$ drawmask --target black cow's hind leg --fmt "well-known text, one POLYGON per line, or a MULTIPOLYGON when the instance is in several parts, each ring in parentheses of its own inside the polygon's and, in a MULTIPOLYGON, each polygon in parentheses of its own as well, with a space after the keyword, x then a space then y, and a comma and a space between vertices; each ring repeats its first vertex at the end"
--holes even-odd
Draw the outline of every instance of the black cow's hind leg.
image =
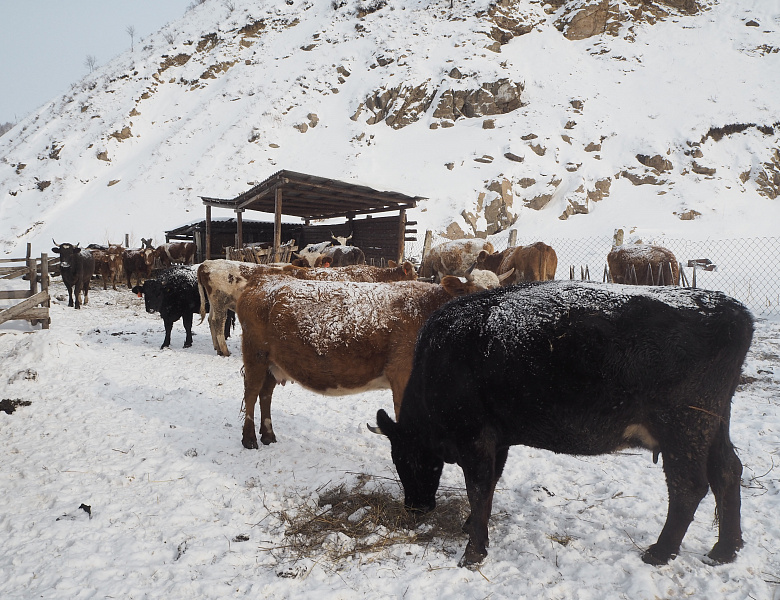
POLYGON ((677 555, 683 538, 694 517, 697 507, 708 491, 706 457, 701 455, 692 440, 682 440, 672 451, 662 450, 664 471, 666 476, 669 500, 667 519, 657 542, 649 547, 642 557, 644 562, 655 565, 665 564, 677 555))
POLYGON ((728 436, 727 427, 723 425, 719 430, 715 440, 710 449, 707 465, 707 472, 709 483, 716 500, 716 515, 718 519, 719 531, 719 539, 708 555, 713 560, 720 563, 730 562, 734 560, 737 552, 743 545, 740 521, 740 509, 741 505, 740 488, 742 469, 742 464, 736 454, 728 436))
POLYGON ((186 312, 182 315, 182 319, 186 334, 185 342, 183 347, 188 348, 192 346, 193 343, 192 330, 193 313, 186 312))

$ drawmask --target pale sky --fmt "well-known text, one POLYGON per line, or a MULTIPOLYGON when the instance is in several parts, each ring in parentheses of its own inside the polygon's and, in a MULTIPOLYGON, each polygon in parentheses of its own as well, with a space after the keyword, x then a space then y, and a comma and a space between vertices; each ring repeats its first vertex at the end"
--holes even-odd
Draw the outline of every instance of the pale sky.
POLYGON ((95 57, 97 67, 104 65, 117 55, 130 49, 131 39, 127 31, 128 26, 134 26, 136 50, 143 43, 143 39, 167 24, 182 17, 193 0, 0 0, 0 123, 19 121, 45 103, 66 92, 72 84, 82 79, 90 71, 84 62, 89 54, 95 57))

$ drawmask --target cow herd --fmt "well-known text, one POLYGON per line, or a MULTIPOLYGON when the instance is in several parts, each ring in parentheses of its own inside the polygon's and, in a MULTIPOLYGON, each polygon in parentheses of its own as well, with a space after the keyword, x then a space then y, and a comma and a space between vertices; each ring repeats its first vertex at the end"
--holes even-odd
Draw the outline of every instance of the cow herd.
MULTIPOLYGON (((292 264, 254 264, 223 260, 171 267, 152 280, 148 255, 161 252, 145 240, 145 248, 126 252, 113 245, 90 252, 68 244, 57 245, 64 282, 87 302, 89 279, 99 260, 105 285, 121 254, 129 288, 131 267, 137 279, 132 291, 145 297, 146 311, 160 313, 166 326, 163 347, 169 346, 173 322, 182 318, 190 347, 193 315, 207 316, 215 352, 228 357, 227 339, 236 314, 242 330, 241 346, 244 378, 242 446, 252 450, 264 444, 277 442, 270 413, 275 385, 294 382, 318 394, 344 395, 378 389, 391 389, 395 418, 380 409, 370 430, 388 438, 408 510, 418 514, 433 510, 444 463, 456 463, 463 471, 471 512, 463 527, 469 538, 460 566, 478 565, 487 555, 489 518, 496 488, 512 445, 523 445, 571 455, 597 455, 627 448, 650 449, 654 462, 662 455, 668 493, 668 517, 659 537, 641 556, 646 563, 660 565, 675 557, 701 499, 712 489, 718 518, 718 540, 708 555, 715 562, 732 562, 743 543, 740 522, 740 483, 742 466, 729 438, 730 408, 753 332, 752 315, 738 302, 719 292, 678 287, 679 269, 675 257, 665 248, 635 245, 614 247, 607 259, 614 284, 554 280, 558 256, 543 241, 498 252, 484 239, 447 242, 426 252, 418 272, 411 262, 378 267, 363 264, 360 254, 344 252, 348 238, 335 247, 328 242, 303 248, 292 264), (355 254, 348 265, 336 267, 346 254, 355 254), (255 403, 260 403, 260 419, 255 419, 255 403)), ((188 262, 185 254, 163 249, 170 261, 188 262)))

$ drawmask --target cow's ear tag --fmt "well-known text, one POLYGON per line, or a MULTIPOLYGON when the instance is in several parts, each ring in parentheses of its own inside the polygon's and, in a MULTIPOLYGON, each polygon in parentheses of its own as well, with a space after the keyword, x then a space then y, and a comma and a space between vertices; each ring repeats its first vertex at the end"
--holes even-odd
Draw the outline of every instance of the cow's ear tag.
POLYGON ((142 298, 144 296, 140 293, 138 293, 137 296, 138 298, 142 298))

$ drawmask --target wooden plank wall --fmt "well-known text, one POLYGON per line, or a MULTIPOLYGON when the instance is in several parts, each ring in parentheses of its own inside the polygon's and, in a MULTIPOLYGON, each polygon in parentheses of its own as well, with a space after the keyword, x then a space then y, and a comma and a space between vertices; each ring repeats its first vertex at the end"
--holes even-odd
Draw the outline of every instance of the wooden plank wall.
POLYGON ((306 244, 327 241, 335 242, 331 236, 349 236, 351 232, 354 237, 347 243, 362 249, 366 257, 366 263, 378 266, 386 266, 388 260, 397 260, 399 245, 399 215, 392 216, 367 218, 341 224, 304 226, 303 241, 298 247, 303 248, 306 244))

